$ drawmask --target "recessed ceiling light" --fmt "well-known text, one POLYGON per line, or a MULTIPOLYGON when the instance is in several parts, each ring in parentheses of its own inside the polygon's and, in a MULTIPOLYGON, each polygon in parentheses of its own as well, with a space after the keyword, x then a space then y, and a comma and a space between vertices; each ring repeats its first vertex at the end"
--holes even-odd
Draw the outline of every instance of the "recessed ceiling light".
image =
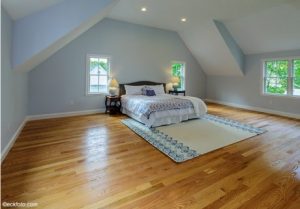
POLYGON ((183 22, 186 22, 188 20, 185 18, 181 18, 182 23, 183 22))
POLYGON ((146 12, 147 10, 147 8, 146 7, 142 7, 141 10, 142 12, 146 12))

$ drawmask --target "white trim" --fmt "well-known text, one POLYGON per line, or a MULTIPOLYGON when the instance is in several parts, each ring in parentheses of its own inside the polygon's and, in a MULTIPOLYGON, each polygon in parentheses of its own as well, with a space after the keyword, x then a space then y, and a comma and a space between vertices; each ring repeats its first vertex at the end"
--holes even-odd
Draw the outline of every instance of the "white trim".
POLYGON ((261 59, 264 63, 266 61, 270 61, 285 60, 289 60, 300 59, 300 56, 289 56, 285 57, 275 57, 271 58, 273 57, 269 58, 265 58, 261 59))
POLYGON ((3 161, 6 157, 8 153, 14 144, 19 135, 23 129, 27 121, 27 117, 25 117, 21 124, 20 124, 18 128, 9 141, 9 142, 5 147, 1 153, 1 165, 3 161))
POLYGON ((105 109, 103 108, 99 109, 95 109, 79 111, 68 112, 56 113, 47 114, 35 115, 31 115, 27 116, 27 120, 30 121, 44 119, 57 118, 66 117, 75 116, 84 115, 100 113, 104 113, 105 111, 105 109))
POLYGON ((277 98, 288 99, 300 99, 300 96, 296 95, 287 95, 279 94, 265 93, 261 93, 262 96, 277 97, 277 98))
POLYGON ((274 110, 263 108, 251 106, 238 104, 234 103, 226 102, 215 100, 209 99, 205 99, 205 101, 213 103, 220 104, 233 107, 249 110, 265 113, 287 117, 296 119, 300 119, 300 115, 298 114, 296 114, 285 112, 274 110))

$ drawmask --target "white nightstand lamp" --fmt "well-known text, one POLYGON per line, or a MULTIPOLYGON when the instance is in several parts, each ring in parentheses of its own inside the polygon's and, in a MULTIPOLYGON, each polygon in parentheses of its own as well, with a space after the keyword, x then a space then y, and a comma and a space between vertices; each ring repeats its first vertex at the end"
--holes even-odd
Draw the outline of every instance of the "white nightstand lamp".
POLYGON ((109 95, 112 96, 117 96, 119 84, 117 80, 113 78, 113 79, 110 80, 108 84, 109 90, 109 95))

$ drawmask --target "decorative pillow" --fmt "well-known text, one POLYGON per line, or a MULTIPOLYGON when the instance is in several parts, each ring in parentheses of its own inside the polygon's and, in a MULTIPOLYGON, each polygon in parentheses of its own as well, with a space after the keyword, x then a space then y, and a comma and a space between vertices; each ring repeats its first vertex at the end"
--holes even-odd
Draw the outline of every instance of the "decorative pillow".
POLYGON ((155 91, 152 89, 146 89, 146 96, 156 96, 155 91))
POLYGON ((161 85, 148 85, 145 87, 149 87, 155 91, 156 95, 161 94, 165 94, 165 92, 163 84, 159 84, 161 85))
POLYGON ((154 90, 148 86, 144 86, 142 89, 142 95, 146 95, 146 90, 154 90))
POLYGON ((142 93, 142 88, 146 87, 144 85, 140 86, 134 86, 128 85, 124 85, 126 93, 126 95, 141 95, 142 93))

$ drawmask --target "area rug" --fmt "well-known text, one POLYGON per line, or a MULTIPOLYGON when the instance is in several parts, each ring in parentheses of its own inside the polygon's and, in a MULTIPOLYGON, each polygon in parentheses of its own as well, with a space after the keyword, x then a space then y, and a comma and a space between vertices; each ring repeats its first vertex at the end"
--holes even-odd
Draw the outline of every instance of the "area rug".
POLYGON ((229 119, 209 114, 207 114, 199 119, 190 120, 185 122, 153 128, 149 128, 134 119, 125 119, 121 121, 132 130, 156 148, 176 162, 183 162, 203 154, 226 146, 240 141, 263 133, 265 132, 265 130, 258 128, 229 119))

